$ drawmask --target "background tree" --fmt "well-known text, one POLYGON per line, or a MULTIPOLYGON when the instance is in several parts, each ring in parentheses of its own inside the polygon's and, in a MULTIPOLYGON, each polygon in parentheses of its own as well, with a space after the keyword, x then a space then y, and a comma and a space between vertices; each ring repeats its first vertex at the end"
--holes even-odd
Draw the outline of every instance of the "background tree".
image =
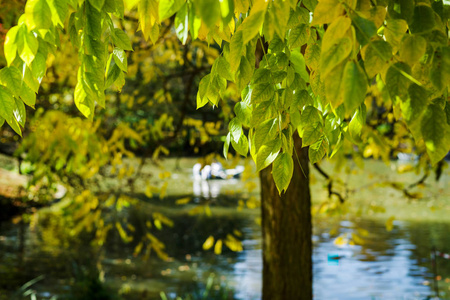
MULTIPOLYGON (((356 160, 362 155, 388 157, 388 141, 397 142, 409 134, 402 127, 411 132, 416 148, 423 153, 421 166, 438 165, 450 148, 448 91, 450 52, 448 41, 448 7, 443 1, 401 2, 341 1, 337 0, 307 1, 219 1, 199 0, 186 2, 182 0, 166 1, 141 0, 127 3, 131 9, 136 6, 141 31, 146 39, 156 42, 166 19, 172 18, 177 35, 184 44, 189 37, 219 44, 221 53, 214 62, 210 73, 199 82, 197 108, 210 103, 217 106, 231 84, 242 97, 234 109, 236 117, 230 121, 224 152, 226 157, 230 143, 240 155, 250 153, 259 172, 272 165, 273 184, 267 181, 286 203, 295 202, 291 179, 295 178, 302 187, 308 188, 308 171, 305 164, 301 175, 293 177, 295 161, 300 167, 306 153, 299 148, 307 146, 310 163, 315 164, 325 156, 345 155, 350 150, 356 160), (365 127, 367 116, 386 113, 389 123, 397 120, 405 124, 386 131, 380 126, 365 127), (263 55, 257 67, 256 47, 261 47, 263 55), (296 143, 297 135, 303 140, 296 143)), ((105 88, 113 84, 122 87, 127 64, 125 50, 133 50, 127 34, 117 26, 112 17, 124 18, 123 1, 57 1, 36 0, 27 2, 25 13, 19 20, 19 25, 8 31, 5 50, 8 66, 0 71, 1 95, 0 115, 19 135, 24 124, 24 103, 33 107, 40 80, 45 72, 48 53, 57 50, 59 28, 65 28, 73 45, 77 47, 80 65, 74 99, 76 106, 87 118, 93 118, 95 105, 105 106, 105 88), (68 17, 66 4, 74 11, 68 17)), ((288 248, 289 242, 299 237, 296 231, 285 232, 280 226, 273 231, 264 229, 264 282, 282 282, 286 285, 264 287, 264 298, 311 297, 310 276, 302 276, 302 270, 290 268, 290 264, 296 256, 310 257, 310 243, 302 240, 299 252, 288 248), (289 284, 289 278, 305 278, 302 284, 289 284), (280 265, 273 255, 285 250, 280 265), (267 272, 276 269, 273 264, 280 266, 279 272, 267 272), (280 231, 293 236, 279 236, 280 231)), ((262 195, 263 218, 269 217, 272 224, 283 224, 282 219, 303 220, 300 231, 308 236, 311 229, 309 218, 309 193, 305 192, 300 202, 306 204, 283 213, 278 202, 268 203, 262 195), (289 218, 296 211, 306 213, 289 218)), ((304 271, 310 270, 310 261, 304 261, 304 271)))

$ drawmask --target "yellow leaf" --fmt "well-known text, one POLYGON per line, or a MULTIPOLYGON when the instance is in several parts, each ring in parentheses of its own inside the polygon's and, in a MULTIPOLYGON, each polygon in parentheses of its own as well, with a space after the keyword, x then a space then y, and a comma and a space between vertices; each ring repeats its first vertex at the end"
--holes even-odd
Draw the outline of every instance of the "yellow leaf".
POLYGON ((162 229, 162 225, 160 220, 159 219, 155 219, 154 222, 155 227, 158 227, 156 228, 160 230, 162 229))
POLYGON ((152 198, 153 196, 152 189, 150 185, 147 185, 145 192, 145 194, 148 198, 152 198))
POLYGON ((209 250, 214 244, 214 238, 213 236, 209 236, 203 244, 202 248, 204 249, 202 250, 209 250))
POLYGON ((388 231, 392 231, 393 227, 393 222, 395 219, 392 215, 386 222, 385 227, 386 225, 386 230, 388 231))
POLYGON ((214 248, 214 252, 216 255, 220 255, 222 252, 222 245, 223 243, 221 239, 219 239, 216 243, 214 248))
POLYGON ((314 11, 314 17, 311 26, 315 25, 319 25, 333 22, 339 16, 344 14, 345 10, 338 0, 321 0, 316 7, 314 11))
POLYGON ((135 247, 134 251, 133 256, 135 256, 139 255, 141 251, 143 246, 143 242, 141 242, 135 247))
POLYGON ((206 205, 205 208, 205 214, 209 217, 213 216, 212 215, 212 213, 209 205, 206 205))
POLYGON ((348 243, 348 239, 341 235, 342 236, 337 237, 334 241, 334 244, 338 246, 342 246, 347 244, 348 243))
POLYGON ((189 197, 185 197, 187 198, 183 198, 176 200, 175 204, 176 203, 177 205, 181 205, 188 204, 191 200, 191 198, 189 197))

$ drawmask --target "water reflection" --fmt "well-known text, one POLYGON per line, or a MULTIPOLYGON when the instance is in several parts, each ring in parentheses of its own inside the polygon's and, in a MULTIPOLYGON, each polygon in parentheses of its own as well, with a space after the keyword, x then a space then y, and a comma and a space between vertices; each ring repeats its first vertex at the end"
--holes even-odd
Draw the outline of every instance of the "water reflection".
MULTIPOLYGON (((141 198, 141 205, 124 208, 123 213, 135 229, 132 242, 124 244, 117 232, 112 231, 102 248, 92 245, 93 236, 88 234, 70 235, 65 229, 69 226, 70 218, 65 221, 49 213, 41 213, 35 227, 0 223, 0 299, 10 299, 13 292, 24 283, 43 274, 45 278, 34 286, 40 299, 48 299, 53 295, 64 297, 81 291, 87 281, 98 293, 93 298, 109 291, 119 291, 124 299, 160 299, 160 291, 165 291, 169 297, 188 295, 198 295, 205 289, 211 273, 215 273, 213 290, 229 299, 261 299, 261 231, 254 219, 259 216, 258 210, 236 210, 237 200, 244 196, 235 194, 227 196, 224 191, 243 189, 241 181, 223 180, 189 181, 193 188, 193 194, 181 196, 168 196, 165 200, 141 198), (132 256, 140 237, 146 233, 146 222, 155 211, 162 212, 174 222, 174 226, 155 231, 154 235, 164 243, 171 258, 165 262, 152 255, 148 261, 141 256, 132 256), (235 230, 241 231, 244 251, 236 253, 224 248, 223 255, 217 256, 211 251, 202 251, 202 244, 211 234, 217 239, 222 239, 235 230), (211 206, 212 216, 192 214, 193 209, 199 204, 211 206), (185 205, 175 205, 177 198, 189 196, 197 200, 185 205), (96 276, 104 279, 104 284, 95 281, 96 276)), ((316 216, 314 220, 314 249, 313 253, 314 271, 314 299, 423 299, 434 296, 430 252, 432 245, 443 252, 450 252, 450 240, 448 222, 395 221, 393 230, 388 233, 384 221, 352 217, 344 219, 316 216), (357 245, 335 245, 335 238, 341 235, 350 236, 355 233, 361 238, 357 245)), ((443 259, 438 261, 439 291, 442 299, 449 298, 450 276, 450 262, 443 259)))

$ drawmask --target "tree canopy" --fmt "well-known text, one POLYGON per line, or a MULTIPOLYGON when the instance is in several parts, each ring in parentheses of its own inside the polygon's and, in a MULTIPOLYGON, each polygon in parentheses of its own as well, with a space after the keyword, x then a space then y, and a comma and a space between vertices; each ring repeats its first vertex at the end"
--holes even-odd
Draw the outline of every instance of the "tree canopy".
POLYGON ((296 155, 293 140, 294 134, 299 134, 308 150, 311 163, 316 163, 326 156, 342 155, 351 145, 365 145, 364 154, 385 157, 389 156, 387 144, 377 124, 373 124, 366 118, 388 110, 387 121, 399 120, 412 135, 417 151, 426 153, 423 163, 436 165, 450 150, 450 107, 448 93, 450 78, 450 51, 448 37, 449 4, 443 1, 429 1, 311 0, 300 1, 228 0, 139 0, 133 1, 111 0, 28 0, 17 25, 7 32, 4 48, 7 66, 0 70, 0 124, 7 123, 19 134, 26 121, 25 105, 34 107, 37 93, 51 58, 61 51, 60 40, 67 36, 78 55, 77 79, 74 94, 74 101, 81 114, 93 120, 96 105, 105 107, 105 89, 114 86, 121 89, 128 68, 127 53, 138 46, 129 38, 135 34, 120 27, 120 20, 126 18, 137 20, 144 38, 150 43, 157 43, 163 29, 174 30, 182 43, 199 39, 220 51, 209 73, 198 83, 197 108, 207 105, 219 106, 229 87, 242 96, 233 109, 236 117, 230 121, 224 151, 226 156, 230 145, 243 157, 250 153, 259 171, 273 163, 273 176, 279 192, 286 190, 291 180, 296 155), (259 62, 254 54, 259 51, 264 54, 259 62))

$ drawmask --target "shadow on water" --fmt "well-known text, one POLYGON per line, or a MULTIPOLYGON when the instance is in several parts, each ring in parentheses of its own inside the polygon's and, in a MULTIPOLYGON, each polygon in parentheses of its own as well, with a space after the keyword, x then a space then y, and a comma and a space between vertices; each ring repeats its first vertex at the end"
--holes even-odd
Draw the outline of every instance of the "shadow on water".
MULTIPOLYGON (((208 189, 200 184, 200 190, 194 184, 191 192, 175 196, 168 195, 164 200, 137 195, 138 204, 124 209, 122 213, 134 229, 132 242, 124 243, 117 231, 111 230, 103 246, 93 245, 93 233, 82 232, 76 235, 70 234, 71 220, 51 211, 42 210, 30 226, 21 222, 17 224, 2 223, 0 229, 0 299, 12 299, 13 294, 25 283, 45 274, 43 279, 35 283, 31 288, 36 291, 37 299, 50 299, 54 294, 60 299, 161 299, 160 292, 164 291, 169 299, 181 296, 191 295, 191 299, 203 299, 205 290, 211 291, 205 299, 261 299, 261 235, 260 228, 255 219, 259 217, 259 209, 236 209, 238 200, 245 199, 249 195, 224 192, 231 187, 213 186, 213 195, 210 182, 208 189), (173 221, 173 227, 165 226, 161 231, 153 228, 152 233, 165 244, 165 249, 170 257, 167 261, 160 260, 153 252, 147 261, 142 255, 132 255, 141 237, 146 234, 149 220, 154 212, 162 213, 173 221), (221 255, 215 255, 212 249, 205 251, 201 248, 207 238, 225 239, 228 233, 238 230, 245 251, 235 253, 224 247, 221 255), (179 198, 190 199, 187 204, 177 205, 179 198), (206 210, 212 211, 211 217, 207 215, 206 210)), ((450 253, 449 220, 433 221, 394 221, 393 231, 387 232, 384 219, 350 216, 330 218, 318 215, 314 219, 314 299, 425 299, 434 295, 434 274, 431 265, 430 251, 432 246, 445 253, 450 253), (353 241, 354 245, 348 244, 347 238, 353 241)), ((437 269, 439 292, 442 299, 450 298, 450 260, 437 258, 437 269)), ((228 183, 236 189, 240 182, 228 183)))

